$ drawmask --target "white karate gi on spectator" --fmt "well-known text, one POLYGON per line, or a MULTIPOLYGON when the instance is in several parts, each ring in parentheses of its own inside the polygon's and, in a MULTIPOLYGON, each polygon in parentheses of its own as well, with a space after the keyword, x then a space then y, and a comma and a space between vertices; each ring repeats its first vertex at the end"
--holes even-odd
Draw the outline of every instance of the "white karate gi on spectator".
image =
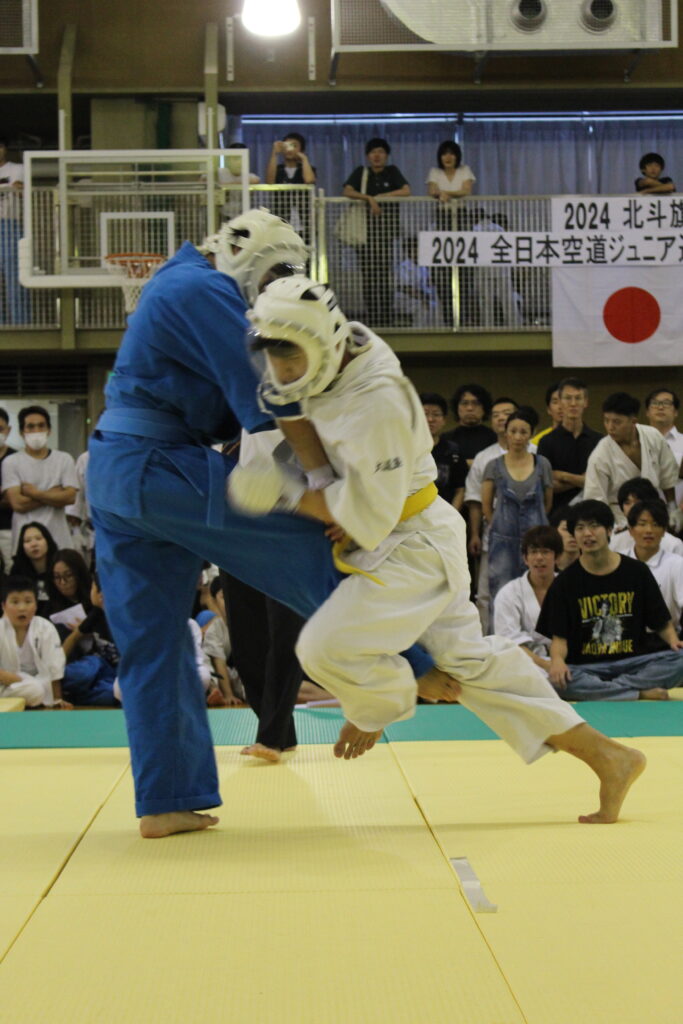
POLYGON ((520 646, 525 645, 534 653, 544 658, 549 658, 550 639, 537 631, 536 626, 540 612, 540 605, 526 573, 506 583, 498 592, 494 600, 494 627, 496 635, 508 638, 520 646))
POLYGON ((21 676, 21 681, 4 686, 0 685, 0 697, 23 697, 28 706, 52 706, 55 702, 52 687, 52 681, 63 679, 66 661, 59 635, 54 625, 47 620, 35 615, 29 625, 24 643, 20 649, 17 645, 15 630, 6 615, 0 618, 0 668, 21 676))

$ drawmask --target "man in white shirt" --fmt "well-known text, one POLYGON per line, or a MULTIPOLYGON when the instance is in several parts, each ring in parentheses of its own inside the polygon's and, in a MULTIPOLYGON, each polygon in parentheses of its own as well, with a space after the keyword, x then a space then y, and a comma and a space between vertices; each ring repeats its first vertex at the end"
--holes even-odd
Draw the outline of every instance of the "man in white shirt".
POLYGON ((667 535, 668 518, 666 507, 659 499, 638 502, 631 507, 627 516, 631 541, 624 554, 645 563, 654 575, 671 616, 676 631, 680 634, 681 614, 683 607, 683 556, 664 549, 662 542, 667 535))
POLYGON ((679 528, 674 489, 679 479, 679 465, 658 429, 636 423, 641 404, 638 399, 624 392, 618 392, 609 396, 603 404, 604 425, 607 436, 598 443, 588 459, 584 488, 584 500, 599 500, 609 505, 612 509, 617 527, 625 524, 625 518, 618 504, 617 495, 620 484, 636 476, 644 477, 662 491, 668 504, 670 520, 674 528, 679 528))
POLYGON ((48 443, 51 426, 49 413, 42 406, 29 406, 20 410, 18 417, 20 432, 25 443, 25 449, 6 458, 2 465, 2 489, 12 508, 12 545, 15 552, 21 527, 28 522, 40 522, 49 530, 59 548, 72 547, 71 535, 65 509, 74 503, 79 487, 74 460, 68 453, 50 449, 48 443))
MULTIPOLYGON (((683 433, 679 432, 675 425, 680 405, 680 401, 676 393, 670 389, 664 388, 659 388, 652 391, 645 400, 645 410, 649 425, 657 429, 669 446, 679 467, 679 478, 683 465, 683 433)), ((680 508, 683 501, 683 482, 679 482, 676 486, 675 493, 676 502, 680 508)))
POLYGON ((23 168, 21 164, 12 162, 7 159, 7 140, 0 137, 0 283, 4 288, 5 305, 4 314, 0 319, 2 323, 18 325, 27 323, 30 318, 30 296, 28 290, 19 285, 18 270, 18 243, 21 236, 22 191, 23 187, 23 168))

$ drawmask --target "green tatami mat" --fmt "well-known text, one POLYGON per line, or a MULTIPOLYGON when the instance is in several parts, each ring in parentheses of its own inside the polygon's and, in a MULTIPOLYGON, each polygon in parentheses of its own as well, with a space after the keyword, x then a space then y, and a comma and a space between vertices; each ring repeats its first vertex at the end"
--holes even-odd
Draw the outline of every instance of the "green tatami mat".
MULTIPOLYGON (((0 716, 0 749, 126 747, 127 743, 123 713, 119 710, 105 710, 68 712, 34 711, 0 716)), ((683 736, 683 700, 665 702, 588 702, 577 705, 579 712, 591 725, 610 736, 683 736)), ((497 737, 470 712, 458 705, 418 706, 414 718, 394 724, 385 730, 385 739, 390 742, 444 740, 489 740, 497 737)), ((256 717, 250 709, 215 709, 208 713, 215 744, 219 746, 244 745, 254 741, 256 732, 256 717)), ((296 710, 295 719, 298 739, 300 744, 332 744, 336 740, 343 718, 340 708, 296 710)))

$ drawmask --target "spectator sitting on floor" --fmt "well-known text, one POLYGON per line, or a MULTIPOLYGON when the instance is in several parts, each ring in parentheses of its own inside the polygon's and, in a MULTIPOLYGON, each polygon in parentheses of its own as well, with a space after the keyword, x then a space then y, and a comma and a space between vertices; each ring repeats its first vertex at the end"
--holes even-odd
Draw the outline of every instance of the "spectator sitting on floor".
POLYGON ((45 706, 70 710, 74 706, 63 699, 61 686, 65 665, 65 659, 57 631, 51 623, 37 615, 37 595, 35 581, 27 577, 9 576, 3 583, 2 617, 0 621, 0 697, 23 697, 29 707, 45 706))
POLYGON ((65 692, 73 703, 82 706, 118 706, 120 699, 116 691, 115 683, 119 660, 119 654, 112 637, 104 610, 104 598, 96 571, 92 576, 88 605, 89 611, 85 618, 76 625, 63 642, 63 648, 67 661, 63 683, 65 692))
POLYGON ((51 597, 49 584, 50 570, 57 546, 49 530, 41 522, 29 522, 23 526, 19 534, 17 550, 10 571, 11 576, 21 576, 34 580, 37 597, 37 613, 46 618, 49 614, 51 597))
POLYGON ((566 518, 567 514, 567 506, 557 508, 549 514, 549 524, 556 528, 561 538, 563 546, 562 554, 557 558, 555 568, 558 573, 563 571, 577 560, 580 554, 578 545, 574 536, 568 531, 566 518))
POLYGON ((210 661, 214 676, 218 682, 217 693, 209 693, 207 702, 212 706, 241 706, 245 701, 244 689, 238 675, 229 665, 231 657, 231 643, 227 623, 224 596, 220 578, 217 576, 212 580, 210 588, 212 597, 218 612, 208 625, 204 634, 203 643, 204 652, 210 661), (218 699, 222 694, 222 700, 218 699))
POLYGON ((440 496, 458 510, 462 508, 464 497, 467 468, 457 443, 442 436, 447 412, 447 404, 445 398, 438 393, 422 392, 420 397, 433 443, 432 453, 437 469, 436 485, 440 496))
MULTIPOLYGON (((618 503, 626 522, 630 509, 637 503, 643 501, 655 501, 660 500, 660 494, 650 481, 642 477, 635 477, 626 481, 620 486, 617 496, 618 503)), ((627 525, 622 529, 615 528, 610 540, 610 548, 620 554, 628 554, 632 544, 632 539, 627 525)), ((661 548, 683 556, 683 541, 667 530, 662 539, 661 548)))
MULTIPOLYGON (((51 564, 51 570, 47 580, 50 600, 48 616, 73 608, 79 611, 78 606, 82 606, 84 618, 91 607, 91 593, 92 577, 83 557, 74 549, 62 549, 55 552, 51 564)), ((75 625, 77 621, 69 619, 69 625, 75 625)))
POLYGON ((538 445, 540 440, 561 424, 562 420, 562 406, 559 388, 557 383, 549 386, 546 391, 545 396, 545 403, 547 412, 550 418, 550 425, 542 429, 533 435, 531 439, 531 443, 538 445))
POLYGON ((444 435, 445 439, 456 441, 468 467, 472 465, 473 460, 479 452, 496 443, 497 433, 485 424, 492 411, 492 399, 488 390, 477 384, 466 384, 460 386, 451 398, 451 408, 458 425, 444 435))
MULTIPOLYGON (((670 613, 675 628, 680 636, 681 612, 683 608, 683 556, 663 549, 662 540, 667 534, 668 519, 666 506, 659 500, 641 501, 631 506, 627 515, 631 544, 624 554, 646 564, 654 576, 670 613)), ((656 649, 661 649, 661 645, 656 645, 656 649)))
POLYGON ((587 500, 567 508, 567 525, 578 541, 581 552, 580 558, 554 580, 544 600, 536 627, 538 632, 551 638, 549 680, 565 700, 603 700, 668 699, 668 689, 683 684, 683 643, 677 635, 668 609, 650 569, 643 563, 611 551, 607 543, 615 521, 611 509, 603 502, 587 500), (647 628, 658 634, 670 650, 648 653, 647 628))
POLYGON ((555 564, 563 549, 562 539, 554 526, 534 526, 525 533, 522 539, 522 554, 527 570, 523 575, 510 581, 499 590, 494 602, 494 630, 496 635, 509 638, 519 645, 540 668, 547 672, 550 666, 549 656, 550 640, 536 631, 536 625, 545 596, 556 575, 555 564))

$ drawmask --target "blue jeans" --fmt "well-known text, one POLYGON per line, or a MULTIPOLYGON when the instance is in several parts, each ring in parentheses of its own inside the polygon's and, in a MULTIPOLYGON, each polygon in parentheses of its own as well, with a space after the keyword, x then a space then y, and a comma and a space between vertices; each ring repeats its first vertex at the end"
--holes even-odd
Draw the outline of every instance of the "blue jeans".
POLYGON ((84 706, 100 706, 111 707, 118 706, 118 702, 114 696, 113 686, 117 671, 98 654, 91 654, 67 664, 62 683, 62 690, 65 699, 73 703, 84 706))
POLYGON ((678 652, 669 650, 629 658, 598 662, 582 665, 569 665, 572 677, 565 690, 559 691, 561 698, 569 700, 637 700, 641 691, 657 687, 668 689, 683 685, 683 651, 678 652))

